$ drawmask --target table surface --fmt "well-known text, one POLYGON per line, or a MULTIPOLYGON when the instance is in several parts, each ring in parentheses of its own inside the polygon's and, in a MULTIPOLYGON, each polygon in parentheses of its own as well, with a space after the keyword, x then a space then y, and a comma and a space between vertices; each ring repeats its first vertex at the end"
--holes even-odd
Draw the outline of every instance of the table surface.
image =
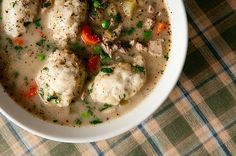
POLYGON ((150 155, 168 155, 172 156, 177 155, 236 155, 236 0, 184 0, 188 17, 189 35, 189 44, 187 60, 182 74, 176 86, 164 104, 147 120, 133 129, 123 134, 111 139, 85 144, 69 144, 56 142, 44 139, 33 135, 23 130, 15 125, 0 114, 0 155, 53 155, 57 156, 82 155, 131 155, 135 156, 150 155))

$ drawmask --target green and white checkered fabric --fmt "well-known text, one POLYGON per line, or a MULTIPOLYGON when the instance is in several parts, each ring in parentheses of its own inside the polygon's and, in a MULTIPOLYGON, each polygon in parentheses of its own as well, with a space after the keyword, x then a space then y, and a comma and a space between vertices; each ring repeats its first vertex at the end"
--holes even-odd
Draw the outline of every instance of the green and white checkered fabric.
POLYGON ((128 155, 132 156, 155 155, 167 155, 171 156, 180 155, 198 155, 202 156, 209 155, 236 155, 236 0, 185 0, 189 25, 189 44, 187 60, 181 77, 178 83, 164 104, 147 120, 135 128, 121 135, 114 138, 97 142, 85 144, 69 144, 56 142, 44 139, 33 135, 21 129, 7 120, 4 116, 0 115, 0 155, 50 155, 54 156, 85 155, 128 155))

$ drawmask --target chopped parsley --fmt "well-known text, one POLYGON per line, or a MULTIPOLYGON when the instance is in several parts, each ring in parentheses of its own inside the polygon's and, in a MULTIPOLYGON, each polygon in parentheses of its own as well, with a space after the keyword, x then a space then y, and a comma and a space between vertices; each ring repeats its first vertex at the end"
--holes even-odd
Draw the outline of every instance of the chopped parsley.
POLYGON ((146 31, 145 32, 144 30, 143 35, 144 40, 146 40, 150 39, 152 35, 152 31, 150 30, 146 31))
POLYGON ((53 100, 54 100, 55 105, 56 104, 60 103, 60 99, 58 97, 50 95, 48 95, 47 100, 49 102, 53 100))
POLYGON ((36 44, 36 45, 41 46, 47 41, 43 38, 39 40, 36 44))
POLYGON ((43 97, 44 99, 44 92, 43 88, 41 88, 39 89, 39 93, 42 99, 43 97))
POLYGON ((120 23, 122 22, 122 17, 120 13, 118 13, 114 16, 115 22, 120 23))
POLYGON ((142 21, 139 21, 136 26, 138 26, 136 27, 140 29, 144 26, 143 25, 142 21))
POLYGON ((101 72, 106 73, 108 74, 113 73, 113 69, 111 68, 103 68, 102 67, 101 72))
POLYGON ((15 46, 14 48, 16 52, 19 52, 23 50, 23 47, 19 46, 15 46))
POLYGON ((90 120, 90 124, 97 125, 95 124, 99 124, 103 122, 101 119, 97 118, 95 119, 91 121, 90 120))
POLYGON ((42 6, 42 8, 47 8, 51 6, 51 2, 49 0, 48 2, 44 2, 42 6))
POLYGON ((101 61, 104 65, 105 64, 109 61, 110 61, 111 57, 110 59, 109 55, 102 50, 100 54, 101 61))
POLYGON ((135 29, 132 27, 128 29, 123 29, 121 32, 122 35, 132 35, 134 33, 135 29))
POLYGON ((99 109, 100 113, 101 112, 113 106, 114 105, 108 104, 104 104, 102 108, 99 109))
POLYGON ((103 50, 101 47, 102 46, 97 45, 93 47, 93 54, 101 54, 103 50))
POLYGON ((111 60, 111 59, 107 53, 105 53, 101 46, 97 45, 93 47, 93 54, 94 54, 98 55, 99 53, 101 60, 102 64, 106 64, 107 62, 111 60))
POLYGON ((34 23, 36 28, 41 27, 41 19, 40 18, 35 20, 34 19, 34 23))
POLYGON ((137 65, 132 65, 132 67, 133 71, 137 73, 141 72, 145 72, 145 68, 141 66, 137 65))
POLYGON ((83 122, 79 119, 77 119, 74 121, 76 125, 81 125, 82 123, 83 122))
POLYGON ((88 93, 91 94, 92 93, 94 84, 92 84, 88 89, 88 93))
POLYGON ((83 51, 84 49, 85 51, 85 47, 80 44, 81 43, 75 42, 77 43, 73 43, 70 47, 70 50, 74 52, 79 53, 83 51))

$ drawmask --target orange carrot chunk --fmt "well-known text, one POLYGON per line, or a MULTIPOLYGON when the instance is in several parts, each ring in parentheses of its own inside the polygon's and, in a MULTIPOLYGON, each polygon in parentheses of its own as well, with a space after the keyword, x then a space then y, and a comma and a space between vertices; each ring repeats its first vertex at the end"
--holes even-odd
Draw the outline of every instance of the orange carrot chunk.
POLYGON ((162 32, 167 29, 168 25, 164 22, 159 22, 158 24, 157 22, 156 29, 156 33, 158 34, 162 32))
POLYGON ((36 95, 37 95, 38 90, 38 86, 36 84, 32 84, 27 91, 23 91, 22 94, 23 97, 27 98, 31 98, 35 96, 36 95))
POLYGON ((14 44, 18 46, 23 46, 25 42, 23 38, 21 37, 17 37, 13 39, 14 44))

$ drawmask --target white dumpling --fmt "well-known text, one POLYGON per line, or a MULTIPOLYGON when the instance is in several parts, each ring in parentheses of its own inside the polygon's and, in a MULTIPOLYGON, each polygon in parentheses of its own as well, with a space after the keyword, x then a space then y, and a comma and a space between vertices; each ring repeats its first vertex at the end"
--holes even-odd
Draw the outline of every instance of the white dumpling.
POLYGON ((49 59, 48 59, 46 64, 39 72, 36 78, 36 82, 38 86, 39 90, 39 93, 41 97, 45 103, 53 103, 58 106, 61 107, 65 107, 69 105, 74 97, 75 97, 81 93, 81 90, 84 84, 86 74, 85 71, 84 67, 79 59, 72 53, 66 50, 56 50, 53 54, 49 55, 49 59))
POLYGON ((145 82, 146 78, 145 73, 145 68, 143 57, 139 56, 138 56, 134 59, 135 63, 132 65, 129 63, 119 63, 109 66, 105 68, 114 70, 110 73, 108 73, 100 71, 93 81, 89 86, 90 95, 93 101, 101 103, 105 103, 114 105, 118 105, 121 101, 122 100, 126 100, 130 98, 136 94, 143 86, 145 82))
POLYGON ((14 38, 26 32, 26 28, 24 25, 24 24, 29 22, 33 22, 34 19, 38 12, 38 7, 39 3, 38 0, 3 0, 2 3, 2 21, 4 29, 7 35, 14 38))
POLYGON ((79 29, 80 24, 85 20, 87 12, 87 4, 86 0, 83 1, 79 0, 56 0, 53 7, 49 10, 48 15, 47 24, 48 28, 53 32, 52 37, 56 43, 59 47, 66 47, 68 42, 71 41, 75 41, 77 37, 79 29))

